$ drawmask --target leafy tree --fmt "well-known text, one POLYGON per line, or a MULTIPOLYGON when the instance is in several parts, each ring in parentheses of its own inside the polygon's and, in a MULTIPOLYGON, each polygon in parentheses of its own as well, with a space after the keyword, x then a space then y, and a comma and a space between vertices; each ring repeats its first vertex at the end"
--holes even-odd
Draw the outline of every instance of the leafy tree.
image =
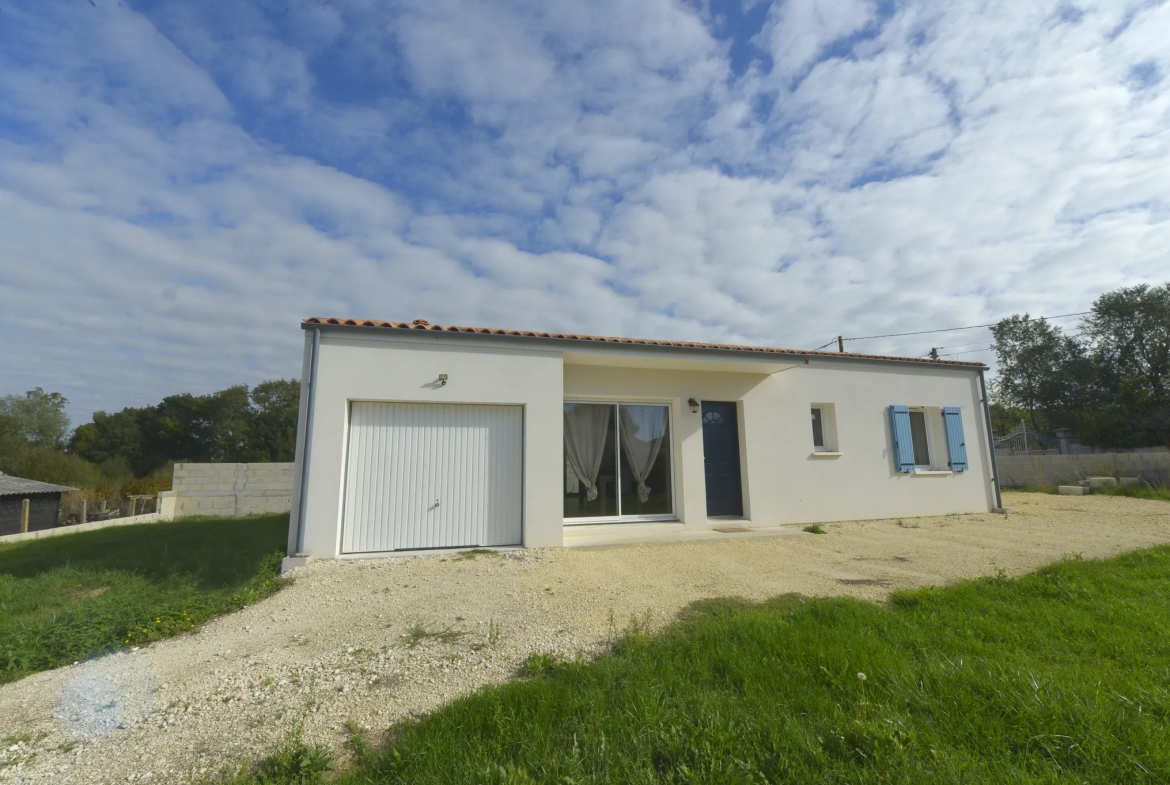
POLYGON ((211 461, 238 462, 249 462, 252 455, 252 423, 254 412, 251 407, 249 388, 245 385, 238 385, 201 398, 203 420, 206 425, 206 453, 211 461))
POLYGON ((1170 283, 1157 287, 1142 285, 1121 289, 1101 296, 1093 305, 1091 315, 1084 320, 1084 327, 1091 339, 1098 362, 1106 371, 1106 376, 1117 391, 1128 380, 1132 380, 1130 395, 1132 405, 1147 409, 1170 405, 1170 283))
POLYGON ((27 445, 17 451, 0 455, 0 471, 10 475, 78 488, 104 486, 115 480, 106 475, 99 467, 75 455, 68 454, 48 447, 37 445, 27 445))
POLYGON ((1010 317, 999 322, 992 330, 999 367, 995 388, 998 401, 1004 407, 1022 410, 1034 428, 1044 430, 1073 424, 1077 410, 1084 404, 1091 381, 1092 366, 1085 356, 1084 347, 1074 339, 1065 336, 1059 327, 1051 325, 1044 319, 1033 319, 1025 314, 1010 317))
POLYGON ((0 412, 0 455, 8 454, 24 447, 27 443, 23 433, 22 433, 16 418, 4 412, 0 412))
POLYGON ((69 419, 65 412, 67 399, 58 392, 46 393, 42 388, 38 387, 22 396, 8 395, 0 399, 0 413, 6 416, 8 430, 13 430, 29 444, 58 450, 63 445, 69 430, 69 419))
POLYGON ((166 397, 158 405, 134 409, 129 408, 113 414, 95 413, 93 421, 77 428, 70 444, 70 450, 95 463, 116 459, 127 462, 136 477, 145 477, 170 462, 235 462, 292 461, 295 448, 300 385, 298 380, 276 380, 262 383, 251 390, 244 384, 206 395, 180 394, 166 397))
MULTIPOLYGON (((1002 436, 1008 434, 1018 426, 1021 420, 1027 420, 1027 412, 1020 408, 1008 406, 994 402, 989 406, 993 433, 1002 436)), ((993 399, 997 396, 993 387, 992 394, 993 399)))
POLYGON ((281 379, 262 383, 255 386, 251 394, 253 410, 249 461, 290 462, 294 460, 298 421, 300 390, 300 381, 293 379, 281 379))
POLYGON ((69 451, 95 463, 101 464, 111 460, 120 460, 129 467, 139 463, 141 456, 141 430, 138 423, 143 409, 127 408, 119 412, 108 414, 102 411, 94 413, 92 421, 78 426, 71 437, 69 451))
POLYGON ((1033 426, 1041 430, 1074 425, 1080 442, 1105 447, 1134 447, 1170 444, 1170 284, 1155 287, 1140 285, 1104 294, 1095 301, 1090 315, 1081 321, 1080 337, 1066 335, 1043 320, 1018 315, 1002 321, 992 330, 1000 366, 995 386, 996 403, 1003 410, 1023 410, 1033 426))

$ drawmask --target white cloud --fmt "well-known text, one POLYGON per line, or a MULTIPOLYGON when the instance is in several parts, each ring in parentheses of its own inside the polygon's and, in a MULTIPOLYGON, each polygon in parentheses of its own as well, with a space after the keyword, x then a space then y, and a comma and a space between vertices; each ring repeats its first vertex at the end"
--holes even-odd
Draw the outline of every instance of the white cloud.
MULTIPOLYGON (((903 5, 880 16, 874 5, 851 0, 776 3, 754 41, 770 53, 735 77, 712 19, 681 3, 335 2, 271 13, 250 4, 160 2, 139 12, 114 4, 49 2, 17 12, 20 25, 0 43, 0 290, 9 330, 3 392, 58 388, 74 401, 74 415, 299 372, 299 320, 308 314, 398 318, 525 328, 815 346, 834 337, 982 323, 1012 312, 1059 313, 1082 310, 1098 294, 1116 286, 1170 278, 1170 181, 1170 63, 1163 41, 1170 6, 1085 6, 1079 15, 1057 6, 997 2, 903 5)), ((948 335, 855 344, 857 349, 921 354, 948 335)))
POLYGON ((783 0, 773 4, 769 11, 766 25, 759 37, 773 58, 775 75, 787 83, 798 77, 831 45, 865 29, 876 21, 876 4, 870 0, 783 0))

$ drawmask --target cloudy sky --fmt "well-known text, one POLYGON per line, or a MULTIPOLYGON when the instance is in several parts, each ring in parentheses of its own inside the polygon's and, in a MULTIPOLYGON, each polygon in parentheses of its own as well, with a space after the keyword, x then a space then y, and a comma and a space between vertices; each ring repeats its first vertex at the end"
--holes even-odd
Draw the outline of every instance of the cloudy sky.
MULTIPOLYGON (((332 315, 814 348, 834 338, 983 323, 1014 312, 1058 314, 1084 310, 1103 290, 1170 277, 1170 3, 989 0, 875 3, 864 0, 533 0, 520 2, 460 0, 0 0, 0 303, 4 316, 0 394, 40 387, 65 393, 77 422, 95 410, 154 403, 163 395, 299 374, 302 317, 332 315)), ((975 350, 987 331, 850 343, 856 350, 921 355, 934 344, 975 350)))

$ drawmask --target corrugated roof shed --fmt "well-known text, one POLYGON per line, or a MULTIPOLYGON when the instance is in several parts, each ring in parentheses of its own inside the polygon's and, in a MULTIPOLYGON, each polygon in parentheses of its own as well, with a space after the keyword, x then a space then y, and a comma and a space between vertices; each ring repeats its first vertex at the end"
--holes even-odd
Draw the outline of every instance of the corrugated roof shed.
POLYGON ((71 491, 75 489, 71 487, 58 485, 22 478, 7 475, 0 473, 0 496, 20 495, 71 491))

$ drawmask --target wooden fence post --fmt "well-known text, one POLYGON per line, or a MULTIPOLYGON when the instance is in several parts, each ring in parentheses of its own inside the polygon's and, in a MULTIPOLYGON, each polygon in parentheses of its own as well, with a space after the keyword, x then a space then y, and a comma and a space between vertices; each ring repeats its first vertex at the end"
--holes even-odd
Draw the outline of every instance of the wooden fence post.
POLYGON ((22 533, 27 533, 29 529, 30 501, 28 498, 22 500, 21 510, 20 531, 22 533))
POLYGON ((81 500, 80 523, 82 524, 86 523, 87 515, 87 500, 83 499, 81 500))

